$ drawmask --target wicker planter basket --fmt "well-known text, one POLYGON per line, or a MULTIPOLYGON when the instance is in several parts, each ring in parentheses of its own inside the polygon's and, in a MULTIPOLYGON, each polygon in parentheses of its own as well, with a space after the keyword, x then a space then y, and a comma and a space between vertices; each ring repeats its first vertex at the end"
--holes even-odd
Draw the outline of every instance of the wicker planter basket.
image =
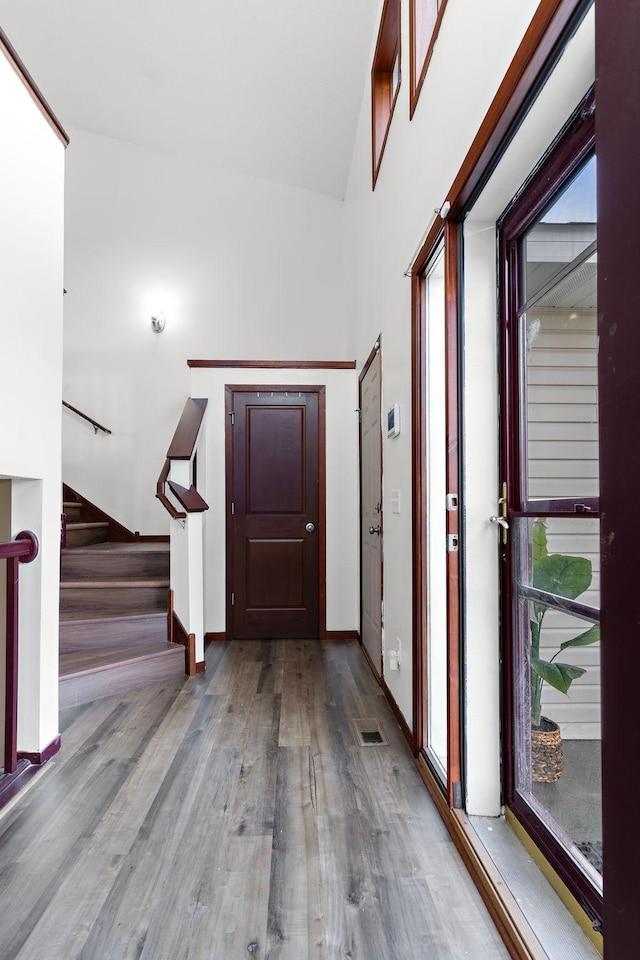
POLYGON ((556 782, 560 777, 563 770, 563 756, 561 734, 558 725, 553 721, 543 716, 539 727, 532 727, 531 755, 532 777, 533 782, 556 782))

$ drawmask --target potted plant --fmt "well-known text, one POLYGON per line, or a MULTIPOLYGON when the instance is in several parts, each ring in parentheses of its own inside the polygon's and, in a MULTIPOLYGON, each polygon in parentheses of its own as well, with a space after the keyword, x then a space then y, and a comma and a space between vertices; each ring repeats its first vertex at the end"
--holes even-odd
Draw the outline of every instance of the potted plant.
MULTIPOLYGON (((540 644, 543 621, 549 607, 542 602, 533 602, 533 618, 530 622, 531 636, 530 666, 531 676, 532 768, 533 781, 551 782, 558 779, 562 771, 562 750, 559 726, 553 721, 541 715, 542 686, 545 682, 566 695, 573 681, 586 672, 583 668, 556 660, 565 649, 589 645, 600 640, 600 626, 596 623, 583 633, 561 643, 555 654, 548 661, 540 658, 540 644)), ((575 599, 590 587, 592 579, 592 563, 586 558, 548 552, 546 524, 539 518, 533 525, 533 586, 546 592, 569 599, 575 599)))

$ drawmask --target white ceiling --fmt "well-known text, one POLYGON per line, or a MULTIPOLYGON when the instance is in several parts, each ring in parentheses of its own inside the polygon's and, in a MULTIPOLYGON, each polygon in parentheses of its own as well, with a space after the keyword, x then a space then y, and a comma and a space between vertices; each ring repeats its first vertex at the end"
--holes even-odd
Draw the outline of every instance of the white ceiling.
POLYGON ((340 198, 345 194, 360 104, 367 80, 382 0, 107 0, 1 0, 0 24, 63 125, 124 140, 340 198))

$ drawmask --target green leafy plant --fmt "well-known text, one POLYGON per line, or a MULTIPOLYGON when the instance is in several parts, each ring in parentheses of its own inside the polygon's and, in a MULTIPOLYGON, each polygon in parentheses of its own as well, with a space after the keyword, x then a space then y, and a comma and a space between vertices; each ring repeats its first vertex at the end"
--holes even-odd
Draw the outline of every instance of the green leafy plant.
MULTIPOLYGON (((539 726, 541 722, 541 702, 543 683, 545 682, 566 695, 573 681, 586 672, 583 668, 557 661, 558 654, 569 648, 590 645, 600 640, 600 625, 595 624, 583 633, 560 644, 558 651, 548 660, 540 659, 540 641, 543 621, 549 606, 536 601, 533 605, 533 618, 530 622, 531 632, 531 701, 532 725, 539 726)), ((540 518, 533 523, 533 586, 548 593, 568 599, 575 599, 590 587, 592 578, 592 562, 583 557, 549 554, 547 544, 546 525, 540 518)))

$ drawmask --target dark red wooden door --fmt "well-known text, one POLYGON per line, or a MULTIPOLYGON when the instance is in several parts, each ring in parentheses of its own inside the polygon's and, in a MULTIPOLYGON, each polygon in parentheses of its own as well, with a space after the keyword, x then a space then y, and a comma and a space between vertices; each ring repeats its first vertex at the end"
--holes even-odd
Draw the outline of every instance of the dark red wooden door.
POLYGON ((231 486, 230 549, 232 606, 230 612, 232 636, 239 638, 311 638, 319 636, 319 393, 283 390, 271 391, 233 392, 231 436, 231 486))

